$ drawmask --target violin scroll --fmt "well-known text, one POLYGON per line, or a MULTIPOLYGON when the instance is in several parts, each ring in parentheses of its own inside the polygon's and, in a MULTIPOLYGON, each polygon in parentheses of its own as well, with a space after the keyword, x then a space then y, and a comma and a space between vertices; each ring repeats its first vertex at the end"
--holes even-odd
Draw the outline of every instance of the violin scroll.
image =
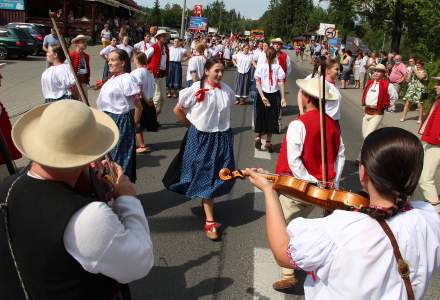
POLYGON ((239 170, 235 170, 233 171, 227 168, 224 168, 220 170, 219 175, 220 179, 224 181, 228 181, 236 179, 243 179, 246 177, 244 173, 243 172, 239 170))

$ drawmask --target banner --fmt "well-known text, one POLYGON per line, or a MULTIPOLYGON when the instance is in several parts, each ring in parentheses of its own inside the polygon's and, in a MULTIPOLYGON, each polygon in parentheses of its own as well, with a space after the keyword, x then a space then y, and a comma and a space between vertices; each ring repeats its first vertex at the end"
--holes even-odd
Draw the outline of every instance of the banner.
POLYGON ((190 19, 189 28, 190 30, 207 31, 208 29, 208 18, 202 17, 191 17, 190 19))
POLYGON ((203 6, 204 5, 194 5, 194 15, 199 17, 202 16, 203 6))
POLYGON ((24 10, 24 0, 0 0, 0 9, 5 10, 24 10))

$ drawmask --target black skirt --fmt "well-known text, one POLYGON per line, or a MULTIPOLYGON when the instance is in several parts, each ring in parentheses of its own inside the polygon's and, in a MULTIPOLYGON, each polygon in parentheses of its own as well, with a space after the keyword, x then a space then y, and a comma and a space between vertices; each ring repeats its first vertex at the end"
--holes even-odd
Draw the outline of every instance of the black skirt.
POLYGON ((280 130, 279 129, 279 120, 280 109, 281 95, 279 91, 273 93, 267 93, 263 92, 265 96, 269 101, 271 106, 270 107, 266 107, 263 102, 259 93, 257 93, 256 110, 255 132, 262 134, 278 134, 280 130))

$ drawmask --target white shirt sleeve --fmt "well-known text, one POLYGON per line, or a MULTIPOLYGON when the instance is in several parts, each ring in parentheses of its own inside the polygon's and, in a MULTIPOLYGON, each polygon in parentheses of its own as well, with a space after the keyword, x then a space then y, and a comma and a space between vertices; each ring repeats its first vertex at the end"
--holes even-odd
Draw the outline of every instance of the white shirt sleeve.
POLYGON ((340 138, 340 144, 338 154, 335 161, 334 166, 334 168, 336 175, 334 180, 335 188, 338 188, 339 186, 339 182, 341 177, 345 162, 345 146, 343 142, 342 135, 340 138))
POLYGON ((125 96, 128 97, 134 96, 141 93, 140 85, 138 84, 136 79, 132 76, 131 75, 123 78, 122 85, 122 89, 125 96))
POLYGON ((145 277, 154 265, 153 250, 148 223, 140 201, 130 196, 122 196, 114 201, 113 208, 102 202, 93 202, 82 208, 72 216, 64 233, 64 245, 68 253, 81 264, 86 271, 96 274, 100 273, 114 279, 120 283, 127 283, 145 277))
POLYGON ((149 47, 146 52, 147 59, 149 59, 153 56, 154 52, 154 47, 149 47))
POLYGON ((286 79, 289 76, 292 70, 291 61, 289 56, 287 53, 286 64, 286 79))
POLYGON ((197 67, 195 59, 197 58, 194 57, 190 59, 188 63, 188 69, 190 73, 197 72, 197 67))
POLYGON ((278 69, 277 75, 277 79, 278 81, 282 80, 281 81, 286 79, 286 75, 284 71, 280 66, 278 69))
POLYGON ((391 101, 397 101, 399 96, 398 95, 398 94, 394 86, 390 83, 388 86, 388 94, 390 98, 391 101))
POLYGON ((257 67, 254 74, 254 78, 258 80, 261 80, 262 78, 262 69, 261 65, 257 65, 257 67))
POLYGON ((306 132, 304 125, 301 121, 296 120, 291 122, 288 128, 286 137, 287 143, 287 150, 288 162, 289 166, 295 177, 304 180, 311 182, 319 182, 316 178, 310 174, 308 172, 301 160, 301 156, 303 149, 306 132))

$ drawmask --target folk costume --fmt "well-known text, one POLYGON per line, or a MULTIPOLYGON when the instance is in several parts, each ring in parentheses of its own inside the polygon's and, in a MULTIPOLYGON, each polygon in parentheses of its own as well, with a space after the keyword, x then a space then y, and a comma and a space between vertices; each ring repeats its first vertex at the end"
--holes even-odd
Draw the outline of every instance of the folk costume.
MULTIPOLYGON (((0 252, 2 256, 0 263, 0 299, 25 299, 25 291, 35 299, 129 299, 121 297, 121 292, 128 291, 127 283, 144 277, 152 267, 154 262, 152 244, 147 220, 140 201, 132 196, 121 196, 116 199, 111 207, 97 199, 80 192, 63 182, 45 179, 31 170, 8 178, 0 184, 0 203, 5 206, 0 224, 0 252), (19 277, 17 273, 21 273, 22 283, 19 277), (5 211, 5 217, 7 228, 3 219, 5 211)), ((108 116, 77 101, 58 101, 49 105, 38 106, 24 115, 14 126, 13 137, 17 146, 24 155, 37 164, 57 169, 66 168, 79 168, 99 159, 117 143, 118 131, 113 121, 108 116), (81 139, 72 139, 72 136, 81 136, 81 139), (59 137, 54 140, 53 135, 59 137)))
POLYGON ((286 75, 286 79, 289 76, 292 70, 291 62, 290 58, 288 54, 281 50, 278 52, 277 53, 277 62, 282 68, 286 75))
POLYGON ((90 58, 88 54, 84 52, 80 53, 74 50, 69 53, 70 58, 73 68, 75 71, 78 79, 86 96, 88 95, 87 90, 88 90, 88 86, 90 83, 91 70, 90 67, 90 58))
MULTIPOLYGON (((9 152, 11 160, 15 160, 23 157, 14 144, 12 140, 11 133, 12 127, 9 116, 3 104, 0 101, 0 129, 4 139, 5 146, 9 152)), ((3 155, 0 155, 0 180, 2 180, 10 174, 7 168, 5 159, 4 159, 3 155)))
MULTIPOLYGON (((306 112, 290 123, 282 143, 275 169, 276 174, 293 176, 299 179, 314 183, 323 182, 322 174, 321 147, 320 124, 320 112, 316 109, 306 112)), ((333 119, 327 115, 325 116, 326 128, 326 135, 328 171, 328 181, 338 186, 339 182, 345 162, 345 147, 340 132, 339 128, 333 119)), ((286 223, 288 223, 299 215, 306 216, 310 213, 311 207, 307 205, 303 205, 298 201, 281 195, 279 197, 286 223)), ((294 269, 281 268, 282 276, 282 281, 294 277, 294 269)), ((326 85, 326 100, 335 102, 336 96, 331 94, 329 85, 326 85)), ((318 98, 319 94, 317 90, 318 82, 323 82, 317 78, 310 81, 314 81, 309 86, 316 86, 316 92, 313 96, 318 98)), ((300 88, 307 87, 303 83, 311 80, 297 81, 300 88)))
POLYGON ((229 193, 233 186, 233 182, 222 181, 217 174, 223 168, 234 168, 233 135, 230 126, 230 115, 231 105, 234 100, 234 93, 226 83, 215 84, 205 81, 203 90, 200 87, 201 81, 195 83, 190 87, 180 91, 178 104, 187 112, 186 117, 192 124, 187 133, 181 155, 181 168, 177 170, 168 170, 174 173, 179 172, 178 180, 169 186, 170 190, 184 195, 190 198, 212 199, 229 193))
POLYGON ((100 51, 100 55, 104 57, 105 61, 102 78, 103 81, 110 75, 109 70, 108 59, 110 52, 118 48, 111 45, 109 45, 100 51))
MULTIPOLYGON (((168 47, 158 42, 154 44, 147 50, 148 68, 153 74, 155 78, 155 94, 153 98, 156 110, 160 111, 162 107, 165 94, 166 77, 168 73, 169 67, 169 60, 170 56, 168 47)), ((164 30, 159 30, 156 36, 167 34, 164 30)))
POLYGON ((145 55, 147 52, 147 51, 151 46, 152 45, 151 42, 139 41, 141 42, 135 43, 133 47, 135 51, 144 53, 145 55))
POLYGON ((154 91, 155 87, 154 77, 150 71, 146 67, 142 67, 134 70, 130 73, 134 79, 135 79, 141 90, 141 103, 143 108, 142 115, 139 126, 136 129, 136 133, 142 132, 144 130, 157 132, 159 125, 157 121, 157 117, 155 108, 147 105, 147 101, 152 101, 154 95, 154 91))
POLYGON ((269 108, 265 106, 259 93, 257 91, 256 102, 256 109, 255 132, 262 134, 268 134, 279 133, 280 131, 278 119, 279 115, 280 105, 277 104, 281 102, 281 95, 279 85, 280 82, 284 83, 285 79, 285 74, 282 68, 277 64, 268 65, 267 63, 258 65, 255 74, 255 79, 257 84, 261 85, 264 95, 270 102, 269 108))
MULTIPOLYGON (((435 184, 435 175, 440 164, 440 96, 434 103, 428 116, 422 125, 419 132, 422 136, 422 140, 424 143, 425 152, 423 169, 419 183, 425 197, 431 204, 435 205, 438 211, 440 211, 440 204, 438 191, 435 184)), ((440 81, 440 77, 435 77, 436 80, 440 81)))
MULTIPOLYGON (((362 105, 365 109, 362 126, 362 132, 364 139, 372 132, 380 126, 384 116, 384 112, 389 106, 391 101, 398 101, 398 96, 397 92, 392 84, 390 84, 388 80, 384 79, 379 81, 372 80, 368 80, 363 92, 362 97, 362 105)), ((381 68, 379 64, 376 68, 381 68)))
POLYGON ((169 48, 169 71, 166 84, 167 88, 170 89, 180 90, 182 86, 182 61, 186 54, 186 49, 182 47, 175 47, 173 46, 169 48))
POLYGON ((235 78, 235 97, 244 101, 249 95, 251 85, 252 77, 252 65, 253 57, 252 53, 245 54, 244 52, 240 52, 233 55, 233 59, 237 62, 237 70, 235 78))
POLYGON ((105 82, 101 88, 100 93, 97 99, 97 106, 99 110, 104 112, 110 116, 118 126, 120 135, 119 141, 115 148, 111 151, 111 156, 122 168, 125 174, 130 178, 132 182, 136 182, 136 156, 135 127, 133 114, 136 97, 140 95, 141 90, 135 78, 127 73, 113 75, 105 82))
POLYGON ((192 75, 194 73, 199 81, 202 77, 204 73, 204 66, 206 62, 206 57, 203 55, 196 55, 192 57, 191 57, 188 63, 186 78, 186 86, 189 87, 193 84, 192 75))
POLYGON ((41 82, 43 97, 45 99, 45 103, 52 102, 64 99, 71 99, 72 95, 71 91, 75 84, 75 79, 68 64, 64 63, 58 65, 47 68, 43 73, 41 78, 41 82))
MULTIPOLYGON (((118 45, 117 44, 117 48, 123 50, 127 53, 130 60, 130 62, 133 55, 134 48, 133 47, 129 45, 125 45, 122 43, 118 45)), ((131 71, 131 63, 127 64, 125 64, 125 71, 126 73, 130 73, 131 71)))

